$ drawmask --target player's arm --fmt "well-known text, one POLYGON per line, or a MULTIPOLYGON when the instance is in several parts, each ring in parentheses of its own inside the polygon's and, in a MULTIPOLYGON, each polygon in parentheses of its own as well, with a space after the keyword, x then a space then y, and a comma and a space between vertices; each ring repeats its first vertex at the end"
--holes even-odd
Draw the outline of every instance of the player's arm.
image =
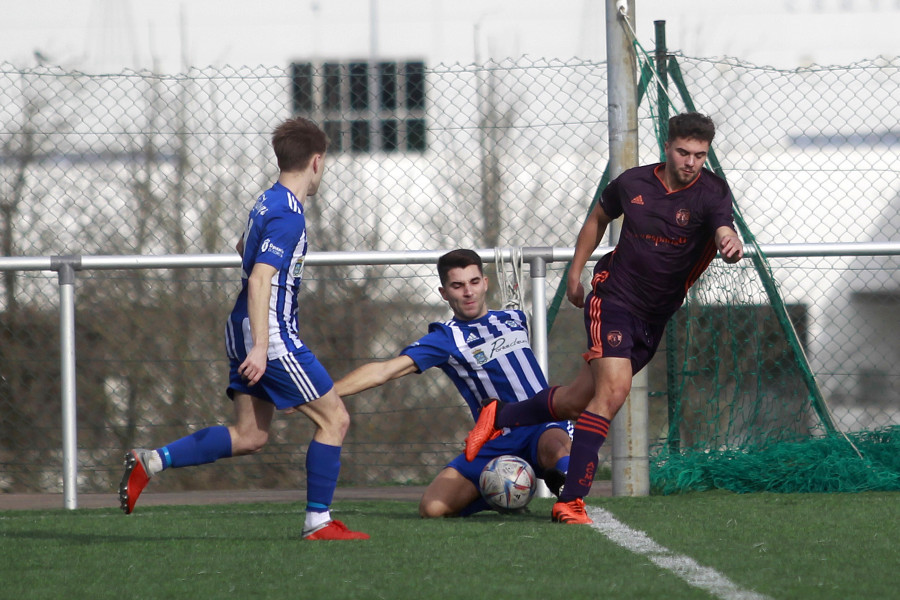
POLYGON ((246 358, 239 367, 238 372, 247 379, 250 386, 256 384, 265 372, 267 364, 267 353, 269 341, 269 304, 271 292, 271 282, 277 271, 274 266, 264 263, 256 263, 248 279, 248 312, 251 337, 253 345, 246 358))
POLYGON ((720 226, 715 233, 715 244, 724 261, 731 264, 738 262, 743 256, 743 245, 736 232, 731 228, 727 226, 720 226))
POLYGON ((584 306, 584 288, 581 282, 581 274, 591 255, 599 245, 606 230, 612 219, 607 215, 602 206, 598 203, 591 212, 578 234, 573 259, 569 268, 567 284, 567 296, 570 302, 579 308, 584 306))
POLYGON ((339 396, 343 397, 382 385, 387 382, 418 371, 417 367, 413 359, 406 355, 401 355, 388 360, 371 362, 357 368, 335 382, 335 389, 339 396))

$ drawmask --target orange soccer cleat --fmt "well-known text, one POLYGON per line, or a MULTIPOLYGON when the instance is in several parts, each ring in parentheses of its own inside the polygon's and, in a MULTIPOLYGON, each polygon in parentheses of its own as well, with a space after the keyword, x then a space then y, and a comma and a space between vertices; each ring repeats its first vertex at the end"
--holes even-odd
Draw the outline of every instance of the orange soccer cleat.
POLYGON ((475 425, 466 437, 465 444, 465 456, 467 461, 473 461, 481 449, 488 441, 492 440, 501 435, 502 431, 496 428, 496 417, 500 407, 500 401, 495 398, 491 398, 483 406, 475 425))
POLYGON ((584 502, 582 498, 577 498, 566 503, 561 501, 554 504, 551 515, 552 521, 567 524, 589 524, 593 523, 592 519, 587 515, 584 502))

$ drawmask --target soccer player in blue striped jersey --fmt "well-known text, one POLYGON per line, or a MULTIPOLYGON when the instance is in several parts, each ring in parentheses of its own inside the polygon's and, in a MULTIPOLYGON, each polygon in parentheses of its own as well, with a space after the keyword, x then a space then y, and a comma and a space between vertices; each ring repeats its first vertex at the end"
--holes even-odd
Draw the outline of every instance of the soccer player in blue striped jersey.
POLYGON ((226 394, 233 400, 234 424, 204 428, 155 450, 133 449, 126 456, 126 468, 119 489, 121 508, 129 515, 149 479, 164 469, 199 465, 230 457, 259 452, 267 442, 275 410, 301 411, 315 423, 315 432, 306 452, 307 505, 302 537, 309 540, 367 539, 369 535, 349 530, 342 522, 332 519, 329 511, 338 479, 342 443, 349 426, 349 415, 326 370, 299 337, 297 307, 305 257, 308 249, 304 211, 301 199, 317 193, 324 171, 328 139, 317 125, 301 117, 284 121, 273 133, 272 144, 280 171, 277 182, 259 197, 249 213, 246 229, 236 248, 242 257, 242 287, 226 325, 226 349, 230 364, 230 379, 226 394))
POLYGON ((466 443, 466 456, 475 457, 481 445, 503 428, 561 419, 576 419, 570 466, 560 498, 551 511, 553 521, 576 524, 592 523, 582 500, 590 490, 597 465, 599 450, 606 438, 610 424, 630 393, 633 375, 650 362, 660 342, 668 321, 683 303, 688 290, 719 252, 727 264, 741 260, 744 248, 734 229, 731 193, 725 181, 703 167, 716 130, 711 118, 694 112, 671 117, 665 150, 666 162, 628 169, 608 185, 579 233, 566 285, 569 302, 584 309, 588 351, 582 355, 585 362, 575 380, 570 385, 548 388, 526 401, 513 404, 492 402, 485 406, 466 443), (620 238, 615 249, 599 259, 593 271, 591 291, 586 299, 580 277, 588 259, 600 243, 610 221, 624 214, 620 238))
MULTIPOLYGON (((440 282, 439 292, 452 311, 454 317, 447 321, 430 323, 427 334, 408 346, 395 358, 365 364, 338 380, 335 385, 341 397, 355 394, 412 373, 420 373, 432 367, 439 367, 453 382, 476 419, 484 402, 493 397, 512 403, 531 397, 547 386, 545 377, 530 346, 525 315, 521 310, 488 310, 486 303, 488 280, 484 275, 481 257, 474 250, 458 249, 440 256, 437 266, 440 282)), ((567 471, 570 442, 569 423, 561 421, 517 428, 495 438, 483 446, 471 463, 461 454, 448 464, 426 489, 420 503, 419 512, 422 517, 466 516, 489 508, 478 487, 479 476, 486 463, 496 456, 511 454, 525 459, 556 495, 567 471)))

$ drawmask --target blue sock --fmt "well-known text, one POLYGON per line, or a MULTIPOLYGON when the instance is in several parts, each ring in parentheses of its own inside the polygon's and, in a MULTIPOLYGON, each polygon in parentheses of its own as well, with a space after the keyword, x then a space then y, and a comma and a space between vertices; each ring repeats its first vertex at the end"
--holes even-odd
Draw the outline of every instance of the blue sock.
POLYGON ((332 502, 337 483, 341 463, 340 462, 341 446, 325 445, 314 440, 309 443, 306 458, 307 482, 307 511, 324 512, 328 510, 332 502))
POLYGON ((193 466, 213 462, 221 458, 232 457, 231 436, 226 426, 214 426, 200 430, 167 445, 157 450, 162 460, 163 468, 193 466))
POLYGON ((563 473, 567 473, 569 468, 570 456, 568 455, 559 459, 554 467, 563 473))
POLYGON ((478 512, 492 510, 492 509, 485 499, 481 495, 477 499, 465 507, 459 512, 458 516, 463 517, 467 517, 478 512))

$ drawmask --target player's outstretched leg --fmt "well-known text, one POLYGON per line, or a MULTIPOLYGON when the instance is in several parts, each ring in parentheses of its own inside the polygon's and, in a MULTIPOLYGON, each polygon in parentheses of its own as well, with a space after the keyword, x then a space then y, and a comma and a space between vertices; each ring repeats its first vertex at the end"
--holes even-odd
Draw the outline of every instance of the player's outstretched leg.
POLYGON ((148 467, 151 451, 147 449, 132 449, 125 457, 125 470, 118 490, 120 505, 125 514, 131 514, 138 498, 152 476, 148 467))
POLYGON ((495 398, 490 398, 483 406, 476 423, 472 430, 468 434, 465 441, 465 452, 466 460, 470 462, 474 460, 485 443, 499 436, 503 432, 496 427, 496 418, 498 413, 501 408, 501 402, 495 398))
POLYGON ((554 504, 551 515, 554 522, 569 524, 589 524, 593 523, 592 519, 586 514, 584 499, 576 498, 568 502, 560 501, 554 504))
POLYGON ((312 531, 308 532, 304 531, 302 537, 307 540, 365 540, 371 538, 368 534, 360 532, 352 531, 342 522, 336 519, 332 519, 324 525, 312 531))

